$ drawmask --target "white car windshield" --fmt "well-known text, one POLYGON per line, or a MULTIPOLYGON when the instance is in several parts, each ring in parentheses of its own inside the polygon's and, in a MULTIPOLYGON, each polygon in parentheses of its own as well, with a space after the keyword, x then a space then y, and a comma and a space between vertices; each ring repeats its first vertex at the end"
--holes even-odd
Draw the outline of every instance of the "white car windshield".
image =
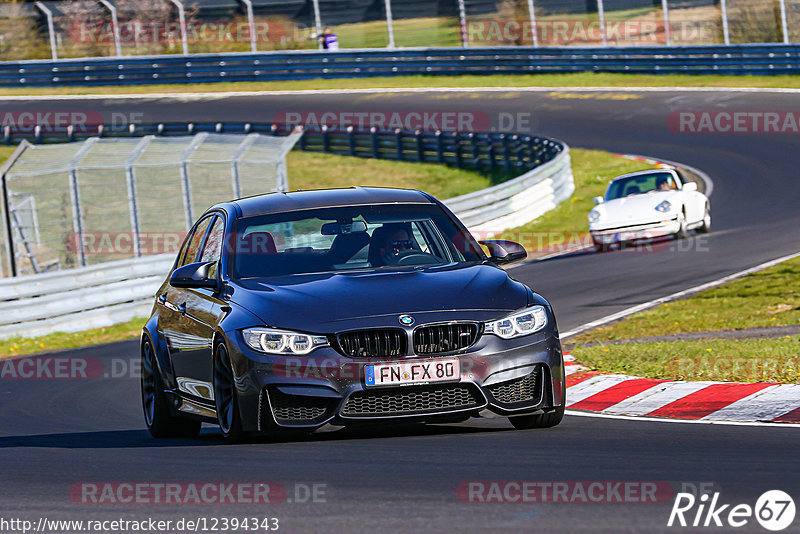
POLYGON ((629 196, 660 191, 678 190, 678 187, 672 174, 668 172, 655 172, 646 174, 638 175, 616 179, 609 186, 605 196, 606 201, 629 196))

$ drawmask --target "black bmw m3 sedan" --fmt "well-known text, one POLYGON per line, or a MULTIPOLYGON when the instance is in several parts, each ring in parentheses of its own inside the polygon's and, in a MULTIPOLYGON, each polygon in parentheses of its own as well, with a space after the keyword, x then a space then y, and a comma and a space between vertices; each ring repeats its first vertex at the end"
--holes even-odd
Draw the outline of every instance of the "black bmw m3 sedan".
POLYGON ((459 422, 474 417, 507 417, 516 428, 552 427, 562 420, 565 403, 565 372, 556 322, 550 303, 525 285, 511 278, 501 266, 527 256, 520 244, 499 240, 481 241, 489 255, 442 202, 421 191, 380 188, 351 188, 268 194, 217 204, 200 217, 185 239, 171 272, 159 290, 141 339, 141 390, 146 424, 153 437, 189 437, 197 435, 203 422, 218 424, 225 438, 235 442, 250 434, 272 434, 282 430, 339 427, 371 421, 459 422))

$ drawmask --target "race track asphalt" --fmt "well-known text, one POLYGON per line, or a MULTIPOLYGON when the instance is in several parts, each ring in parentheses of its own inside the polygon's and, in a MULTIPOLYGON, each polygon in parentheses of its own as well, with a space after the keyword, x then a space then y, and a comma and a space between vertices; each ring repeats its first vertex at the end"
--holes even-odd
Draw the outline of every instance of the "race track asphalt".
MULTIPOLYGON (((764 490, 781 489, 800 498, 796 429, 638 421, 569 416, 556 428, 543 431, 513 431, 505 420, 474 420, 458 425, 380 428, 288 438, 282 441, 226 446, 211 426, 194 441, 153 441, 144 433, 135 370, 136 342, 124 342, 72 351, 70 355, 96 359, 110 377, 87 380, 4 380, 0 389, 0 460, 0 517, 133 518, 239 515, 279 517, 286 532, 478 532, 562 530, 623 532, 667 530, 670 500, 653 504, 575 503, 490 504, 463 502, 456 495, 459 484, 475 481, 666 481, 678 489, 683 484, 711 483, 724 503, 753 503, 764 490), (257 505, 187 505, 76 504, 69 495, 73 483, 92 482, 145 482, 264 481, 284 484, 292 497, 295 484, 326 484, 325 502, 257 505)), ((280 111, 342 110, 481 111, 496 119, 500 112, 531 113, 529 131, 562 139, 572 146, 647 155, 688 164, 709 173, 714 182, 712 201, 713 232, 654 252, 579 253, 516 267, 510 272, 553 301, 562 331, 649 300, 676 292, 797 251, 800 196, 797 134, 768 135, 760 133, 688 134, 668 128, 670 113, 689 110, 766 111, 794 110, 797 95, 775 93, 716 92, 558 91, 530 92, 488 92, 251 96, 166 99, 3 102, 3 110, 95 110, 103 114, 141 112, 143 121, 270 121, 280 111)), ((753 519, 743 530, 759 530, 753 519)))

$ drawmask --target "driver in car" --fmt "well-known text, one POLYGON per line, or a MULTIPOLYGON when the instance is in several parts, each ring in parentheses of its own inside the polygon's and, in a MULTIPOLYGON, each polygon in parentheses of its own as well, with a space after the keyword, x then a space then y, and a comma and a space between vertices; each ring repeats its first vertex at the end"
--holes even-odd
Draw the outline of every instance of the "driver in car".
POLYGON ((401 257, 410 251, 414 250, 414 243, 406 225, 399 223, 387 223, 373 232, 372 239, 372 243, 370 248, 373 266, 376 260, 380 261, 380 265, 396 265, 401 257))
POLYGON ((669 179, 666 177, 662 176, 657 179, 656 184, 657 190, 662 191, 668 191, 673 189, 669 179))

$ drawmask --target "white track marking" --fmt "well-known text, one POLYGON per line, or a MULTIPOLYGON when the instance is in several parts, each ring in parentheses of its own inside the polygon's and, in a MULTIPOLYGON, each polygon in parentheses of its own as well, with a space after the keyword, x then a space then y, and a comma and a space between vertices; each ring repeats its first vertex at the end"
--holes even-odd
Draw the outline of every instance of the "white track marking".
POLYGON ((645 415, 671 403, 703 389, 718 382, 681 382, 667 382, 656 385, 638 394, 632 396, 608 408, 603 412, 628 415, 645 415))
POLYGON ((593 329, 628 316, 654 307, 660 304, 683 298, 704 290, 716 287, 725 283, 765 269, 800 256, 800 252, 798 252, 769 261, 748 269, 684 290, 637 305, 585 324, 567 332, 562 333, 560 337, 563 340, 588 330, 593 329))
POLYGON ((778 427, 800 429, 800 425, 791 423, 752 422, 730 421, 717 421, 701 419, 694 420, 684 419, 675 419, 609 414, 597 412, 566 410, 567 416, 574 416, 596 418, 625 420, 629 421, 692 424, 722 425, 737 426, 754 426, 764 428, 778 427))
POLYGON ((164 92, 133 94, 37 95, 18 95, 0 96, 0 101, 72 100, 159 99, 186 100, 219 99, 248 96, 329 95, 369 94, 376 93, 388 94, 409 93, 442 93, 505 92, 522 92, 533 93, 566 91, 573 92, 614 92, 637 93, 678 92, 691 93, 704 92, 800 94, 800 89, 790 88, 715 87, 600 87, 447 87, 425 88, 418 87, 402 88, 357 88, 259 91, 195 92, 164 92))
POLYGON ((737 421, 748 420, 772 420, 796 409, 800 406, 800 384, 779 384, 764 389, 737 401, 703 418, 710 421, 720 421, 733 420, 737 421))
POLYGON ((574 404, 619 383, 635 378, 627 375, 600 375, 588 379, 568 388, 567 401, 568 406, 574 404))

